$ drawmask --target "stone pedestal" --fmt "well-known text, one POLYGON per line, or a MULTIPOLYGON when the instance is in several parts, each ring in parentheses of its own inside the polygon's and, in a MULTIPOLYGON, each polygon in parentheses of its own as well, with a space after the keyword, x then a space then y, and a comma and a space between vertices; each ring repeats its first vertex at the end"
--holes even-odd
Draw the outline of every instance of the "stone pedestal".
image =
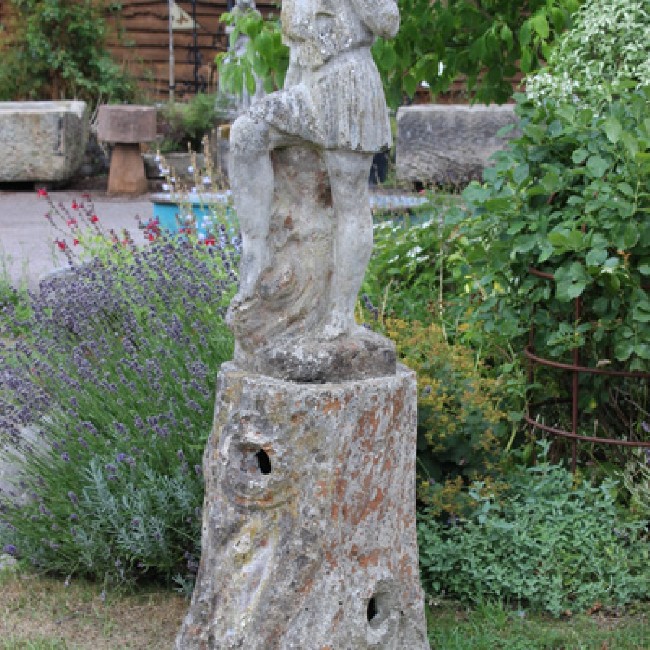
POLYGON ((219 375, 213 432, 205 450, 204 469, 206 481, 201 562, 193 599, 176 644, 176 650, 428 650, 422 592, 419 584, 415 513, 416 385, 414 374, 401 366, 393 376, 329 384, 296 383, 240 371, 234 364, 226 364, 219 375))
POLYGON ((148 182, 145 174, 144 163, 140 151, 139 144, 116 143, 112 151, 107 190, 109 194, 141 194, 148 191, 148 182))
POLYGON ((108 194, 140 194, 146 192, 148 188, 144 165, 140 151, 139 143, 154 141, 156 134, 156 108, 149 106, 117 105, 104 105, 99 108, 97 137, 101 141, 115 143, 111 158, 108 186, 108 194))

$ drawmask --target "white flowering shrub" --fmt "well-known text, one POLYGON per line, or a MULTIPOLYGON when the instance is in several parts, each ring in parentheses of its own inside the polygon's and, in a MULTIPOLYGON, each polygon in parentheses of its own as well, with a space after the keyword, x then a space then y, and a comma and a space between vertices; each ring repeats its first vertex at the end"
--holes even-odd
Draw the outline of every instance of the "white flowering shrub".
POLYGON ((537 100, 547 99, 570 100, 579 103, 593 103, 619 95, 630 87, 639 88, 650 85, 650 0, 586 0, 574 17, 574 27, 561 36, 549 57, 547 69, 527 79, 527 94, 530 99, 537 100))

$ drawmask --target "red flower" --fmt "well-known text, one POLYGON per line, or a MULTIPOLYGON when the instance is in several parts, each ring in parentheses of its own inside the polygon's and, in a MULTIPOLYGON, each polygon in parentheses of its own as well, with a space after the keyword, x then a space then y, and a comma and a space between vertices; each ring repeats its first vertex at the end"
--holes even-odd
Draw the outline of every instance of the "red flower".
POLYGON ((215 238, 211 237, 209 237, 205 239, 205 243, 207 246, 211 246, 215 245, 216 241, 215 238))
POLYGON ((66 222, 68 226, 73 226, 78 224, 77 220, 73 218, 70 219, 66 221, 68 222, 66 222))
POLYGON ((90 222, 93 223, 97 223, 99 220, 97 216, 98 215, 93 214, 90 218, 90 222))
POLYGON ((40 197, 47 197, 48 195, 47 191, 43 188, 39 188, 37 191, 37 195, 40 197))
POLYGON ((73 238, 73 245, 75 245, 75 246, 79 244, 79 240, 75 238, 74 240, 73 238))
POLYGON ((73 210, 74 208, 75 210, 79 208, 79 206, 75 200, 74 199, 71 206, 73 210))
POLYGON ((65 241, 62 241, 57 239, 56 242, 57 245, 60 250, 63 251, 66 249, 66 245, 65 241))

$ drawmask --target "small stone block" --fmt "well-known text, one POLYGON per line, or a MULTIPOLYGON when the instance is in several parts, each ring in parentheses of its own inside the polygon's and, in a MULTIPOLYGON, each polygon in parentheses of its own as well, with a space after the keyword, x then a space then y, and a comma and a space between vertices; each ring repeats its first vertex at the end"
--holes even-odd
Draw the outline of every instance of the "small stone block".
POLYGON ((125 105, 104 105, 99 108, 98 119, 98 139, 101 141, 117 143, 137 143, 154 141, 156 134, 156 108, 151 106, 125 105))

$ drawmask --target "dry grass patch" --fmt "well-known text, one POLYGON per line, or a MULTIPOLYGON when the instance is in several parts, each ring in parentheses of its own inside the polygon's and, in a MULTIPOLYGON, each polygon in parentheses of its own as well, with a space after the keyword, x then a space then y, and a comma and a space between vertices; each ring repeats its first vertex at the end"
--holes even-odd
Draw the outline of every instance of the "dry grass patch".
POLYGON ((74 580, 66 587, 63 579, 55 579, 17 571, 8 570, 0 573, 0 650, 74 650, 159 649, 171 647, 188 605, 187 601, 173 592, 152 590, 133 594, 111 593, 103 594, 101 585, 74 580))

